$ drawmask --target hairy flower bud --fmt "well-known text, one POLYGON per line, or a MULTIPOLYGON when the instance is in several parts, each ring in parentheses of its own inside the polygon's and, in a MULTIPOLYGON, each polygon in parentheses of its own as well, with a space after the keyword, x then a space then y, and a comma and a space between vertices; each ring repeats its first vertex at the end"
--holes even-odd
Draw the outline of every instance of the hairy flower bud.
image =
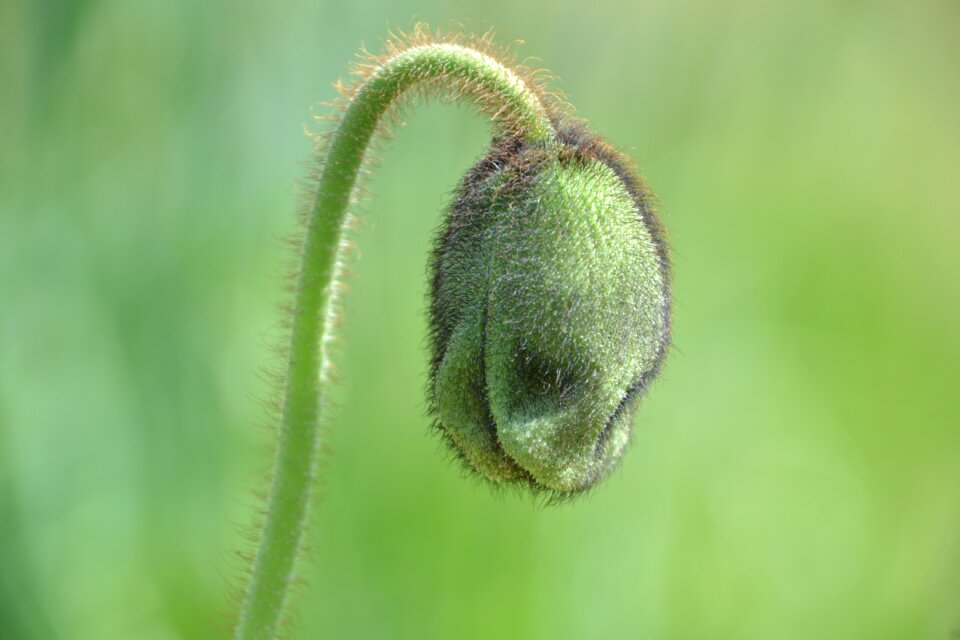
POLYGON ((432 260, 431 319, 433 354, 429 390, 431 408, 443 433, 469 466, 496 483, 514 482, 562 494, 586 491, 615 467, 629 441, 633 414, 644 391, 661 366, 669 341, 670 299, 667 248, 648 193, 623 157, 582 127, 560 129, 560 145, 533 144, 514 138, 499 140, 462 181, 436 241, 432 260))

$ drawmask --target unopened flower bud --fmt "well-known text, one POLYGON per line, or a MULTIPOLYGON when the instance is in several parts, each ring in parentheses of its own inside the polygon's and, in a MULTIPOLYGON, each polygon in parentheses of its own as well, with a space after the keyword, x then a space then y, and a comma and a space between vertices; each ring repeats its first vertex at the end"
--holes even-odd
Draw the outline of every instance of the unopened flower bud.
POLYGON ((633 415, 646 388, 660 368, 669 342, 670 300, 667 248, 647 191, 623 157, 584 128, 561 128, 559 145, 535 144, 512 138, 499 140, 462 181, 436 241, 432 262, 431 318, 433 354, 429 387, 430 403, 440 429, 470 467, 497 483, 520 483, 562 494, 586 491, 612 471, 629 442, 633 415))

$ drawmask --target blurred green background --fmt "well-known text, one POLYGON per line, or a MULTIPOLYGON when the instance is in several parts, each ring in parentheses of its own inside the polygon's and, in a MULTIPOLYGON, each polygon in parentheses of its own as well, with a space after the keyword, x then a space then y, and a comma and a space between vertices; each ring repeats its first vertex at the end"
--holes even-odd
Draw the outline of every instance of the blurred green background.
POLYGON ((634 444, 617 474, 585 501, 552 509, 464 478, 429 428, 424 406, 426 254, 440 212, 460 174, 485 150, 487 126, 469 110, 434 104, 408 111, 362 206, 336 358, 340 378, 311 543, 296 615, 296 638, 721 639, 949 639, 960 627, 960 8, 956 1, 883 2, 645 1, 600 2, 487 0, 218 2, 105 0, 0 2, 0 639, 88 640, 224 637, 235 609, 226 586, 239 584, 243 527, 252 517, 270 460, 264 364, 274 365, 289 235, 311 145, 301 128, 363 42, 373 50, 390 27, 461 22, 472 32, 496 27, 502 41, 525 40, 519 54, 542 59, 583 118, 635 158, 660 198, 675 257, 675 350, 636 419, 634 444))

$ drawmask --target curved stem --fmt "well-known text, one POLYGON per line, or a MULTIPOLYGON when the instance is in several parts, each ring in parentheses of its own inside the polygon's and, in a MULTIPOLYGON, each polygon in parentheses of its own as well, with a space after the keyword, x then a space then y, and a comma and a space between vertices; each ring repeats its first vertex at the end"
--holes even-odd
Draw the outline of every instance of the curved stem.
POLYGON ((351 100, 331 141, 308 222, 297 282, 282 419, 267 512, 251 578, 235 633, 236 640, 268 640, 275 638, 305 525, 319 442, 318 429, 322 393, 320 371, 327 361, 323 345, 328 329, 327 318, 346 209, 370 140, 385 112, 396 98, 417 83, 459 90, 492 115, 495 125, 531 140, 551 145, 556 135, 542 102, 515 73, 482 52, 455 44, 439 43, 412 47, 389 58, 368 77, 351 100))

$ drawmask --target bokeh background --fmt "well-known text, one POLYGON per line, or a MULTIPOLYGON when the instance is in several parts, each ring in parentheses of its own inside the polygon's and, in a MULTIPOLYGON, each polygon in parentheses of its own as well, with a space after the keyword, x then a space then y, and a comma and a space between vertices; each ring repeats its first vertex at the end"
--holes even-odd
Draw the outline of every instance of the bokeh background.
POLYGON ((468 110, 433 104, 411 111, 386 150, 360 214, 337 348, 338 384, 323 478, 294 626, 298 638, 767 640, 790 639, 949 640, 960 628, 960 6, 957 2, 635 0, 616 2, 468 0, 214 2, 106 0, 8 0, 0 4, 0 632, 2 640, 224 638, 236 605, 226 594, 243 573, 235 557, 270 463, 265 365, 278 364, 273 355, 294 214, 312 145, 302 130, 362 43, 374 50, 388 29, 424 20, 526 41, 518 53, 542 59, 583 118, 635 158, 660 198, 675 257, 675 349, 636 419, 634 444, 615 476, 586 500, 550 509, 463 477, 430 430, 425 411, 425 268, 429 240, 458 176, 485 150, 487 125, 468 110))

